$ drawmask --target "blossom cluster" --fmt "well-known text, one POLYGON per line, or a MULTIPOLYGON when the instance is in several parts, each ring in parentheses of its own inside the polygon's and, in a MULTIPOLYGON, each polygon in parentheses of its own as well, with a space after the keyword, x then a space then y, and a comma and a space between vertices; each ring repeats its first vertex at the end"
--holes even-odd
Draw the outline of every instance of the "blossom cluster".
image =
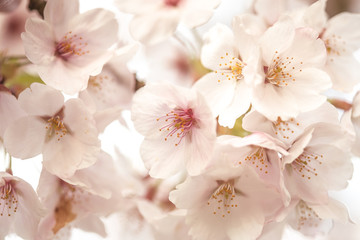
MULTIPOLYGON (((6 154, 0 174, 0 240, 13 233, 24 239, 70 239, 73 228, 78 228, 106 238, 107 232, 103 220, 111 214, 126 218, 126 233, 131 240, 140 236, 138 232, 146 232, 146 239, 193 239, 197 240, 280 239, 288 227, 309 237, 326 236, 335 222, 351 223, 347 207, 329 194, 346 188, 353 174, 352 156, 360 156, 360 93, 355 94, 352 103, 329 97, 330 90, 344 95, 354 90, 359 82, 359 63, 354 54, 360 47, 360 14, 342 13, 330 18, 325 11, 327 0, 321 0, 311 3, 293 0, 253 0, 245 13, 233 16, 231 26, 221 23, 209 24, 215 9, 222 4, 220 0, 113 0, 108 8, 103 7, 81 10, 87 1, 71 0, 49 0, 30 12, 33 0, 9 1, 0 6, 5 16, 1 23, 5 30, 0 35, 0 146, 6 154), (133 135, 140 134, 142 138, 138 153, 128 157, 125 150, 138 151, 130 142, 117 147, 116 154, 106 153, 101 138, 109 125, 116 122, 133 135), (12 161, 29 159, 41 155, 42 167, 36 192, 32 186, 17 175, 12 161), (141 166, 134 164, 137 156, 141 159, 141 166), (201 32, 199 25, 207 26, 201 32)), ((114 141, 126 140, 128 136, 119 135, 114 141)))

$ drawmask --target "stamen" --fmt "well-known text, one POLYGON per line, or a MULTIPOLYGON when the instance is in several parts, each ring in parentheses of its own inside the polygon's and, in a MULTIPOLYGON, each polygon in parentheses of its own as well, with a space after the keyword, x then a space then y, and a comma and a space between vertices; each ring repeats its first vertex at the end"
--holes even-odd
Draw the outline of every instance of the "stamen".
POLYGON ((277 51, 276 51, 273 58, 271 63, 270 66, 268 66, 264 67, 264 71, 266 75, 265 78, 265 83, 270 83, 277 86, 282 87, 288 86, 291 83, 296 81, 295 77, 292 75, 297 71, 302 71, 301 66, 304 62, 297 63, 299 62, 294 61, 294 58, 280 56, 277 51))
POLYGON ((269 170, 268 166, 269 168, 270 163, 267 157, 267 155, 264 148, 259 147, 252 152, 241 161, 241 160, 238 162, 240 166, 243 162, 244 162, 250 165, 251 166, 255 167, 257 171, 263 172, 266 174, 268 174, 269 170))
POLYGON ((213 207, 213 214, 219 216, 223 218, 226 216, 231 214, 231 209, 234 208, 238 207, 238 197, 235 191, 232 181, 230 181, 220 185, 217 190, 213 193, 209 200, 208 199, 207 205, 213 207))
POLYGON ((278 117, 278 118, 274 123, 273 121, 273 126, 275 134, 284 139, 289 139, 291 135, 293 135, 298 128, 299 128, 300 124, 301 123, 297 122, 292 118, 290 120, 286 121, 282 121, 280 117, 278 117))
MULTIPOLYGON (((215 73, 221 76, 225 76, 228 80, 235 80, 237 81, 243 79, 242 71, 246 64, 244 63, 239 59, 234 57, 230 57, 228 53, 225 54, 227 55, 220 57, 220 59, 219 70, 215 71, 215 73)), ((221 80, 219 77, 218 81, 220 84, 221 80)))
POLYGON ((323 155, 321 154, 312 153, 305 150, 304 151, 298 158, 293 161, 291 165, 292 167, 302 178, 310 180, 312 177, 316 177, 318 176, 317 169, 322 163, 323 155))
POLYGON ((73 35, 71 31, 64 36, 60 42, 56 43, 55 50, 55 56, 61 57, 64 61, 68 61, 70 57, 77 56, 82 56, 90 52, 90 51, 86 50, 88 43, 83 41, 83 38, 78 36, 77 33, 73 35))
POLYGON ((306 227, 318 227, 319 223, 320 223, 321 219, 315 211, 307 205, 304 201, 300 201, 296 208, 297 213, 298 217, 298 224, 297 229, 300 230, 306 225, 306 227))
POLYGON ((0 187, 0 217, 7 216, 9 217, 16 213, 18 208, 18 199, 17 194, 11 183, 12 182, 6 182, 4 186, 0 187))
POLYGON ((54 136, 56 136, 58 141, 60 141, 61 138, 66 135, 68 131, 64 124, 59 116, 54 116, 56 117, 52 117, 46 121, 48 122, 46 126, 48 140, 52 138, 54 136))
POLYGON ((164 139, 166 141, 170 138, 174 136, 174 135, 179 139, 177 143, 175 143, 175 146, 178 146, 181 142, 183 138, 189 134, 194 126, 196 127, 197 123, 193 113, 193 110, 191 108, 185 109, 175 108, 175 109, 168 113, 164 116, 157 119, 157 121, 162 121, 166 124, 158 130, 163 131, 167 133, 164 139))

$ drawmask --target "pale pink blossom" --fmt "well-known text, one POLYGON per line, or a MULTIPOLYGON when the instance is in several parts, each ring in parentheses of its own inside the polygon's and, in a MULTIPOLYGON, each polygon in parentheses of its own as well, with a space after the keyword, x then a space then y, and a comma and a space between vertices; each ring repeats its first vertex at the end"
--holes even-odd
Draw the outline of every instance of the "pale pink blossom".
POLYGON ((60 177, 69 177, 73 175, 77 169, 81 169, 93 165, 96 161, 96 155, 100 149, 100 143, 98 139, 98 134, 93 117, 81 99, 70 99, 64 103, 64 98, 61 92, 43 84, 33 83, 30 88, 23 91, 19 96, 18 100, 21 107, 27 114, 26 116, 19 118, 10 124, 6 130, 4 136, 4 145, 6 149, 12 156, 24 159, 30 158, 42 153, 43 155, 43 166, 50 172, 60 177))
POLYGON ((45 83, 59 90, 61 90, 69 94, 73 94, 85 89, 90 75, 96 75, 100 73, 103 65, 108 61, 112 54, 110 48, 117 43, 117 39, 118 25, 112 13, 103 9, 95 9, 79 14, 79 5, 78 0, 48 0, 44 10, 44 20, 33 18, 27 20, 25 28, 26 32, 22 34, 26 56, 37 66, 37 70, 40 76, 45 83))
POLYGON ((133 74, 129 71, 124 62, 119 60, 119 56, 109 61, 104 67, 101 73, 98 75, 90 77, 87 88, 79 93, 79 98, 83 100, 86 105, 93 111, 97 128, 99 132, 103 132, 106 127, 113 121, 121 118, 122 110, 130 109, 133 95, 135 91, 135 84, 136 82, 133 74))
POLYGON ((226 148, 225 152, 230 155, 229 159, 232 159, 233 166, 240 167, 247 166, 253 169, 263 181, 281 193, 282 200, 286 206, 290 201, 290 196, 283 190, 284 182, 281 166, 281 156, 287 156, 286 146, 280 141, 264 133, 257 132, 242 138, 234 136, 221 136, 217 138, 218 144, 226 148))
POLYGON ((324 41, 327 52, 327 59, 325 67, 326 72, 330 75, 334 89, 350 92, 359 81, 358 76, 360 64, 354 55, 354 52, 360 48, 360 31, 357 30, 360 23, 360 14, 356 13, 341 13, 329 19, 325 10, 327 1, 325 0, 320 0, 313 4, 308 9, 304 11, 303 21, 303 25, 310 27, 317 31, 320 38, 324 41))
POLYGON ((111 213, 121 209, 123 204, 120 192, 121 184, 113 185, 114 181, 120 180, 116 167, 112 159, 108 154, 101 152, 98 157, 99 158, 96 164, 88 168, 79 170, 71 177, 63 180, 51 174, 44 169, 41 174, 38 189, 38 193, 41 200, 47 208, 47 215, 41 220, 37 237, 42 240, 51 239, 63 232, 70 231, 73 227, 96 233, 104 237, 106 236, 105 227, 99 216, 107 216, 111 213))
POLYGON ((330 230, 333 224, 333 221, 340 221, 344 223, 351 222, 346 207, 341 203, 329 197, 329 201, 327 203, 319 205, 306 202, 302 200, 295 201, 290 208, 292 209, 289 213, 285 221, 293 228, 298 231, 308 236, 314 236, 322 234, 327 234, 330 230))
POLYGON ((252 105, 254 109, 261 113, 269 119, 275 121, 279 117, 283 120, 287 120, 298 115, 299 113, 312 110, 320 106, 327 98, 320 94, 331 87, 331 81, 329 76, 320 69, 324 66, 326 59, 326 50, 323 41, 317 38, 317 33, 308 28, 300 28, 296 29, 292 20, 288 17, 284 17, 266 31, 261 37, 259 41, 262 53, 263 68, 259 70, 259 77, 255 80, 252 95, 252 105))
POLYGON ((26 182, 25 181, 6 172, 0 172, 0 238, 4 239, 7 234, 11 233, 15 233, 19 236, 25 239, 35 239, 37 229, 40 219, 44 215, 44 210, 36 194, 31 185, 26 182))
POLYGON ((297 198, 313 204, 326 204, 328 201, 328 190, 340 190, 346 187, 348 181, 351 177, 353 173, 353 167, 350 159, 349 152, 353 138, 343 129, 337 125, 326 123, 318 123, 308 127, 304 132, 293 144, 288 150, 289 155, 283 157, 284 180, 286 189, 290 194, 292 198, 297 198))
POLYGON ((185 182, 177 186, 177 189, 171 192, 169 198, 178 208, 187 210, 186 222, 190 228, 189 234, 195 239, 256 239, 260 234, 266 219, 276 212, 282 205, 278 194, 270 188, 266 187, 265 183, 259 179, 256 173, 249 168, 234 168, 228 158, 233 158, 237 156, 226 151, 221 151, 220 154, 215 154, 214 161, 218 161, 213 168, 200 176, 192 177, 188 177, 185 182))
POLYGON ((154 44, 163 40, 171 36, 175 31, 180 22, 181 23, 190 28, 194 28, 207 22, 213 14, 213 10, 219 5, 220 0, 155 0, 151 1, 143 0, 122 0, 117 2, 120 9, 135 15, 130 24, 130 31, 135 39, 147 44, 154 44))
POLYGON ((136 130, 140 133, 145 136, 140 152, 145 165, 150 171, 150 176, 165 178, 186 169, 190 175, 197 175, 205 168, 210 159, 212 150, 215 140, 215 121, 207 104, 201 95, 193 89, 192 90, 165 84, 150 84, 139 90, 134 96, 132 110, 132 117, 136 130))
POLYGON ((336 124, 339 124, 339 115, 337 109, 327 102, 324 102, 320 107, 314 110, 307 112, 300 113, 297 118, 291 118, 284 122, 279 116, 275 121, 271 121, 256 111, 252 111, 246 114, 242 122, 242 127, 246 130, 252 132, 264 132, 281 141, 289 148, 295 140, 302 134, 307 127, 313 124, 320 122, 324 122, 336 124))
POLYGON ((233 31, 226 26, 219 24, 213 27, 204 37, 205 44, 203 46, 201 56, 201 60, 204 66, 214 71, 209 73, 196 82, 195 86, 205 97, 213 111, 215 117, 219 115, 219 124, 225 126, 232 128, 237 118, 243 114, 249 109, 251 101, 251 84, 254 78, 259 64, 260 56, 259 48, 255 43, 255 38, 246 32, 246 26, 243 26, 243 18, 237 17, 233 23, 233 31))

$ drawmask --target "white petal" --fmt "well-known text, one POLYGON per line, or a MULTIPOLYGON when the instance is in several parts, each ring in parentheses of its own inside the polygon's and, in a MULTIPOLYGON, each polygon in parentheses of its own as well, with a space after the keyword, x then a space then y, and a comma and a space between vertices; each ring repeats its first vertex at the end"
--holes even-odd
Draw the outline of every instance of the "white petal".
POLYGON ((225 25, 217 24, 208 31, 204 36, 204 44, 201 51, 201 61, 203 65, 207 68, 214 70, 219 69, 219 63, 221 63, 221 57, 225 57, 227 52, 230 58, 234 57, 238 58, 238 54, 236 50, 234 40, 234 36, 230 28, 225 25))
POLYGON ((327 0, 321 0, 312 4, 306 11, 304 15, 303 20, 306 26, 310 27, 315 30, 319 33, 323 30, 326 24, 327 20, 327 15, 325 9, 327 0))
POLYGON ((210 19, 213 14, 213 9, 219 5, 221 1, 219 0, 199 0, 197 1, 184 1, 183 12, 181 18, 181 22, 185 24, 187 27, 192 28, 196 27, 205 23, 210 19))
POLYGON ((164 10, 157 11, 155 16, 154 12, 150 12, 144 15, 135 16, 130 25, 130 31, 134 38, 146 44, 154 44, 164 40, 169 37, 174 33, 179 22, 179 12, 175 10, 163 9, 164 10))
POLYGON ((198 90, 201 94, 202 93, 213 113, 214 117, 218 116, 223 109, 228 107, 234 97, 236 86, 236 80, 229 80, 224 76, 219 73, 212 72, 207 74, 195 83, 194 88, 198 90))
POLYGON ((76 170, 86 167, 90 166, 96 162, 96 153, 98 150, 98 148, 92 147, 84 144, 77 139, 68 134, 59 140, 53 137, 44 147, 43 156, 43 165, 49 172, 62 178, 68 178, 74 174, 76 170))
POLYGON ((4 145, 6 149, 12 156, 23 159, 34 157, 42 152, 43 147, 46 136, 46 122, 38 117, 30 116, 26 116, 28 117, 23 117, 15 121, 9 126, 5 132, 4 137, 4 145))
POLYGON ((261 38, 260 43, 265 63, 270 64, 274 55, 276 51, 280 53, 286 50, 292 43, 294 39, 295 35, 295 29, 292 22, 290 18, 284 18, 279 21, 267 30, 261 38))
POLYGON ((330 76, 333 83, 333 88, 337 90, 348 92, 352 91, 355 85, 359 83, 358 72, 360 68, 360 64, 356 58, 351 54, 349 55, 339 55, 341 56, 333 55, 328 55, 328 60, 326 64, 325 70, 330 76))
POLYGON ((326 31, 324 35, 324 39, 333 34, 342 38, 346 43, 339 45, 344 46, 350 55, 352 52, 357 50, 360 46, 359 42, 360 38, 360 32, 355 30, 360 23, 360 14, 356 13, 349 13, 345 12, 347 13, 342 13, 335 16, 329 20, 326 27, 326 31))
POLYGON ((96 123, 92 115, 88 110, 84 103, 81 99, 70 99, 65 103, 64 108, 64 115, 63 122, 70 131, 70 133, 73 137, 77 139, 83 143, 92 146, 100 146, 99 141, 97 137, 98 136, 98 132, 96 128, 96 123))
POLYGON ((51 25, 57 28, 57 32, 64 32, 64 31, 69 20, 75 16, 79 14, 79 1, 67 0, 48 0, 44 10, 44 17, 45 21, 49 23, 51 25))
POLYGON ((149 173, 151 177, 158 178, 166 178, 184 170, 186 165, 184 163, 186 159, 185 151, 186 152, 185 146, 181 145, 175 147, 174 143, 164 142, 163 138, 161 140, 145 139, 141 145, 140 153, 146 167, 150 170, 149 173))
POLYGON ((344 205, 340 202, 334 199, 330 198, 328 204, 322 205, 309 205, 319 216, 320 218, 325 219, 331 219, 339 221, 345 223, 350 221, 350 218, 346 206, 344 205))
POLYGON ((90 214, 92 215, 89 215, 79 221, 76 221, 76 223, 74 223, 74 227, 75 227, 87 232, 93 232, 104 238, 107 236, 104 223, 98 216, 94 215, 90 214))
POLYGON ((14 225, 16 234, 25 239, 35 239, 40 218, 44 215, 44 210, 39 200, 37 195, 31 186, 31 185, 26 182, 22 180, 16 183, 16 190, 18 194, 19 198, 19 205, 18 210, 16 214, 16 219, 14 225))
POLYGON ((38 73, 41 78, 47 85, 64 92, 67 94, 72 95, 77 93, 80 91, 85 89, 87 85, 89 77, 89 74, 83 74, 78 68, 74 68, 67 66, 65 62, 57 58, 47 65, 42 66, 42 65, 37 66, 38 73))
POLYGON ((17 100, 11 93, 7 92, 0 91, 0 117, 1 115, 0 122, 0 138, 3 138, 5 130, 9 124, 13 122, 16 119, 25 115, 25 112, 21 109, 17 100))
POLYGON ((234 125, 237 118, 238 118, 245 113, 249 109, 250 105, 251 98, 250 95, 250 90, 249 88, 244 81, 240 81, 236 86, 235 93, 231 103, 224 109, 220 112, 219 117, 219 124, 226 127, 233 128, 234 125))
POLYGON ((27 113, 31 115, 35 115, 43 117, 49 117, 53 116, 60 111, 63 106, 64 102, 64 98, 60 91, 58 91, 46 85, 38 83, 33 83, 30 87, 21 92, 18 99, 20 105, 27 113))
POLYGON ((32 63, 37 64, 47 64, 52 61, 54 57, 55 47, 55 40, 50 26, 44 21, 40 19, 36 18, 31 18, 26 21, 25 30, 26 32, 22 33, 21 37, 23 41, 24 45, 25 53, 28 58, 32 63))

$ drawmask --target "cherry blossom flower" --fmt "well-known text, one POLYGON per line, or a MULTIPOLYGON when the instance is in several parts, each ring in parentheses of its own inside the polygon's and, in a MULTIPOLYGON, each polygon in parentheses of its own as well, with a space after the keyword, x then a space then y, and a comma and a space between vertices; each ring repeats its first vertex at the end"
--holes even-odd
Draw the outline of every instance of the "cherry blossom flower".
POLYGON ((326 123, 318 123, 308 127, 304 132, 294 143, 288 151, 289 155, 283 157, 284 180, 286 188, 289 192, 292 198, 298 198, 313 204, 324 204, 328 202, 328 190, 339 190, 345 188, 349 179, 351 178, 353 171, 353 167, 349 157, 349 152, 351 145, 352 139, 346 131, 337 125, 326 123))
POLYGON ((30 88, 23 91, 19 96, 18 100, 21 107, 28 115, 20 118, 10 124, 6 130, 4 136, 4 145, 6 149, 11 155, 22 159, 26 159, 37 155, 43 152, 43 166, 50 172, 60 177, 69 177, 73 175, 76 170, 88 167, 96 162, 96 155, 99 151, 100 143, 97 137, 98 133, 91 113, 80 99, 71 99, 64 103, 64 97, 60 92, 48 86, 37 83, 33 83, 30 88))
MULTIPOLYGON (((276 192, 269 188, 260 180, 255 172, 248 168, 235 168, 231 166, 231 162, 224 161, 220 161, 213 169, 199 176, 192 177, 188 177, 185 182, 177 186, 177 189, 171 192, 169 198, 178 208, 187 210, 186 222, 190 228, 189 234, 195 239, 254 239, 259 236, 266 219, 270 215, 274 214, 281 206, 278 195, 276 192)), ((220 154, 225 159, 231 155, 225 151, 220 154)), ((214 158, 218 157, 220 156, 216 153, 214 158)))
POLYGON ((150 176, 164 178, 186 169, 190 175, 197 175, 204 169, 209 161, 215 139, 215 121, 210 110, 202 96, 194 90, 192 90, 165 84, 154 84, 145 86, 136 93, 133 100, 132 117, 136 129, 145 137, 140 150, 145 166, 150 169, 150 176))
POLYGON ((331 88, 331 81, 328 75, 323 71, 319 69, 324 66, 326 58, 326 50, 323 41, 317 38, 316 32, 306 28, 299 29, 295 29, 293 21, 288 17, 284 17, 266 31, 259 41, 262 50, 263 70, 259 69, 260 77, 255 80, 252 95, 252 104, 254 109, 266 116, 270 121, 275 121, 279 117, 283 120, 287 120, 298 115, 299 113, 312 110, 320 106, 327 98, 319 93, 331 88))
POLYGON ((153 83, 156 82, 164 82, 171 83, 185 87, 191 87, 195 79, 199 78, 196 73, 194 68, 194 64, 197 64, 196 59, 190 59, 187 50, 184 46, 180 45, 179 42, 174 39, 170 38, 169 40, 150 46, 146 46, 144 53, 148 67, 148 74, 144 77, 144 81, 153 83))
POLYGON ((345 223, 350 221, 347 210, 345 206, 339 202, 333 199, 329 198, 329 202, 321 205, 308 203, 302 200, 295 201, 291 208, 293 209, 287 217, 286 222, 295 229, 299 231, 305 235, 311 236, 315 236, 320 233, 325 234, 329 232, 332 226, 332 220, 340 221, 345 223))
POLYGON ((233 156, 228 158, 232 160, 233 166, 239 167, 242 166, 247 166, 253 168, 260 178, 270 186, 280 192, 282 198, 283 204, 287 206, 290 202, 291 198, 287 191, 284 190, 284 179, 281 165, 281 156, 289 155, 285 149, 287 147, 280 141, 264 133, 257 132, 242 138, 224 135, 217 138, 218 145, 226 146, 226 152, 233 156))
POLYGON ((55 88, 63 91, 69 94, 73 94, 85 89, 90 75, 95 75, 99 74, 104 63, 110 59, 112 53, 109 49, 117 42, 117 37, 118 25, 112 13, 103 9, 94 9, 79 15, 79 5, 78 0, 48 0, 44 10, 44 20, 32 18, 28 19, 25 28, 26 32, 22 34, 26 55, 32 63, 36 64, 39 75, 45 83, 55 88))
POLYGON ((41 200, 47 208, 47 215, 41 221, 39 227, 38 238, 43 240, 48 239, 52 239, 63 231, 69 231, 73 227, 78 227, 86 231, 92 231, 104 237, 106 236, 104 225, 99 217, 108 215, 120 209, 122 204, 122 198, 120 192, 121 185, 112 185, 109 183, 120 179, 113 161, 108 154, 101 152, 98 162, 94 165, 88 168, 79 170, 70 178, 62 180, 43 169, 39 180, 38 193, 41 200))
POLYGON ((109 61, 104 67, 101 73, 98 75, 90 77, 87 88, 79 93, 79 98, 82 99, 87 106, 93 110, 97 128, 99 132, 103 132, 108 125, 115 120, 120 119, 122 110, 126 109, 130 109, 133 95, 135 91, 135 81, 134 76, 128 69, 125 64, 116 57, 109 61))
POLYGON ((134 38, 146 44, 154 44, 163 40, 171 36, 175 31, 179 23, 184 23, 188 28, 193 28, 207 22, 213 13, 213 9, 219 5, 220 1, 218 0, 169 0, 156 0, 150 2, 146 0, 123 0, 117 2, 120 9, 135 15, 130 25, 130 31, 134 38))
POLYGON ((266 133, 279 140, 286 144, 287 148, 291 146, 294 141, 302 134, 307 127, 313 124, 320 122, 325 122, 335 124, 339 124, 339 115, 335 107, 333 107, 329 102, 325 102, 318 108, 314 110, 308 112, 304 112, 300 114, 295 118, 291 118, 287 121, 283 121, 279 116, 275 121, 271 121, 256 111, 252 111, 245 115, 242 122, 242 125, 245 130, 252 132, 262 132, 266 133))
POLYGON ((256 41, 248 34, 247 34, 240 18, 236 18, 233 25, 235 34, 226 26, 219 24, 212 28, 204 37, 205 43, 202 49, 201 60, 205 67, 213 70, 213 72, 207 74, 202 78, 196 82, 195 86, 205 97, 214 112, 215 117, 219 115, 219 124, 224 126, 233 127, 236 119, 246 112, 249 109, 251 100, 251 84, 259 64, 259 49, 257 45, 252 42, 256 41))
POLYGON ((25 181, 6 172, 0 172, 0 222, 1 226, 0 231, 0 238, 4 239, 7 234, 14 232, 19 236, 25 239, 35 239, 38 224, 44 212, 43 208, 33 188, 25 181))
POLYGON ((329 19, 328 18, 325 9, 327 0, 320 0, 313 4, 304 12, 303 21, 305 26, 308 26, 316 30, 320 38, 324 41, 327 52, 327 60, 325 68, 326 72, 330 75, 334 89, 350 92, 357 83, 359 83, 358 76, 358 71, 360 64, 354 55, 354 52, 360 48, 360 33, 353 29, 356 29, 360 22, 360 14, 354 13, 341 13, 329 19))

